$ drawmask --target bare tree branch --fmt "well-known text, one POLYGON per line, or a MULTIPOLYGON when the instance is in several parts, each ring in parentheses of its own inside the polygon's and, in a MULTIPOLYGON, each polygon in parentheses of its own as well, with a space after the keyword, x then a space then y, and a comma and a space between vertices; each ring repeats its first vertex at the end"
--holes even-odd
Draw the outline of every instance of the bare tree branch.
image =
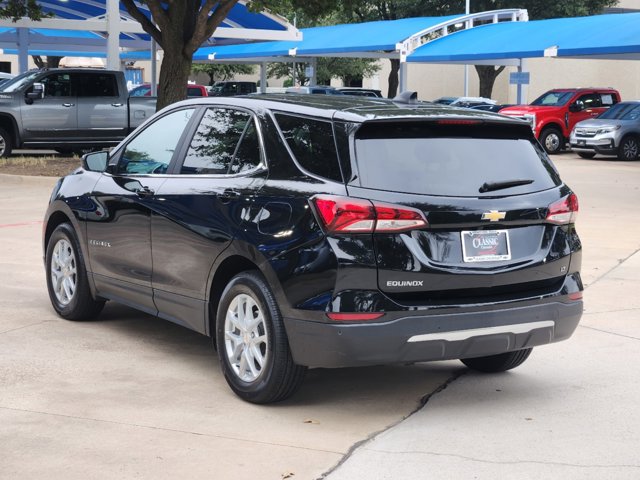
POLYGON ((239 0, 223 0, 218 2, 215 0, 207 0, 200 11, 198 17, 194 33, 191 39, 185 47, 185 51, 191 55, 200 47, 202 43, 212 35, 215 30, 227 16, 229 12, 239 0), (208 14, 216 3, 218 5, 211 15, 208 14))
POLYGON ((146 32, 153 37, 156 42, 161 46, 163 46, 163 39, 162 32, 141 12, 135 4, 133 0, 121 0, 122 4, 124 5, 128 12, 134 19, 138 21, 146 32))

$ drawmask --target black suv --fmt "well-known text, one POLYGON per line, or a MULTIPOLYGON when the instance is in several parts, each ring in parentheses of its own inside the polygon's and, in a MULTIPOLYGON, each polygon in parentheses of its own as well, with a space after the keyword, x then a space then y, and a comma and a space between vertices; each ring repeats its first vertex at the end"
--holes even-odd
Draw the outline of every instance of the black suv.
POLYGON ((44 246, 49 294, 54 308, 64 319, 80 320, 95 317, 108 299, 135 307, 214 338, 224 375, 232 389, 243 399, 259 404, 289 398, 300 385, 307 367, 339 367, 460 358, 470 368, 493 373, 520 365, 535 346, 569 338, 582 315, 581 245, 573 224, 579 207, 574 193, 564 184, 526 122, 489 113, 436 105, 343 96, 264 95, 259 97, 205 98, 178 103, 159 112, 112 151, 87 154, 80 169, 59 181, 54 189, 44 223, 44 246))

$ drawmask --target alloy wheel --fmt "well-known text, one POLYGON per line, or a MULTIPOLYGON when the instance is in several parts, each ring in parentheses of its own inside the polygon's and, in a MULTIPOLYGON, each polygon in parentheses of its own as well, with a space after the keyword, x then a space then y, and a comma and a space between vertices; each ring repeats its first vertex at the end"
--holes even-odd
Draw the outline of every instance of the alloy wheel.
POLYGON ((547 150, 547 151, 552 152, 559 150, 560 144, 560 139, 556 133, 550 133, 545 139, 545 146, 547 150))
POLYGON ((266 363, 269 350, 265 317, 260 307, 252 297, 246 294, 239 294, 230 302, 226 315, 224 327, 225 344, 225 352, 232 370, 237 377, 243 381, 250 383, 255 381, 260 376, 266 363))
POLYGON ((639 147, 638 142, 634 139, 629 139, 623 143, 622 147, 623 153, 623 157, 628 160, 633 160, 637 158, 639 151, 639 147))
POLYGON ((58 302, 64 306, 68 305, 72 300, 76 291, 77 283, 77 265, 74 251, 69 241, 65 239, 60 239, 55 245, 52 254, 50 271, 53 289, 55 295, 58 302))

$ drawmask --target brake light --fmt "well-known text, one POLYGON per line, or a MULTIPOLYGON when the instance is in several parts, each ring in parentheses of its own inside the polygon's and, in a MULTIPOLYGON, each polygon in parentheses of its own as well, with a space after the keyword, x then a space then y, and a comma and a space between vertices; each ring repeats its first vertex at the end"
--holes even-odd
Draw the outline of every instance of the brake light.
POLYGON ((427 221, 421 211, 402 206, 375 202, 363 199, 324 195, 320 195, 313 198, 314 203, 325 228, 330 232, 337 233, 369 233, 400 232, 427 226, 427 221))
POLYGON ((374 320, 382 317, 385 313, 327 313, 327 317, 332 320, 337 321, 361 321, 374 320))
POLYGON ((549 204, 546 220, 558 224, 568 224, 575 223, 579 208, 578 199, 576 195, 573 193, 550 205, 549 204))

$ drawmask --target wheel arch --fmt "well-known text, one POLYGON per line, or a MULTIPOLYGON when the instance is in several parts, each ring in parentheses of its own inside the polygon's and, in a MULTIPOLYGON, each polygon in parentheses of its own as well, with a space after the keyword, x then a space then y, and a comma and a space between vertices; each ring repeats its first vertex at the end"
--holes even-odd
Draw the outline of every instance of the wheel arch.
POLYGON ((212 274, 209 287, 208 310, 208 321, 206 322, 207 334, 213 339, 215 344, 215 334, 216 330, 215 326, 217 311, 222 294, 226 286, 233 277, 242 272, 254 270, 261 271, 257 264, 243 256, 238 254, 232 254, 224 258, 218 265, 214 267, 213 276, 212 274))
POLYGON ((559 122, 555 120, 552 120, 545 123, 539 127, 539 138, 541 137, 544 131, 550 128, 552 128, 556 129, 566 138, 563 128, 560 122, 559 122))
POLYGON ((19 135, 19 131, 16 119, 12 115, 5 113, 0 114, 0 128, 4 129, 10 135, 13 142, 15 148, 19 148, 21 144, 19 135))

